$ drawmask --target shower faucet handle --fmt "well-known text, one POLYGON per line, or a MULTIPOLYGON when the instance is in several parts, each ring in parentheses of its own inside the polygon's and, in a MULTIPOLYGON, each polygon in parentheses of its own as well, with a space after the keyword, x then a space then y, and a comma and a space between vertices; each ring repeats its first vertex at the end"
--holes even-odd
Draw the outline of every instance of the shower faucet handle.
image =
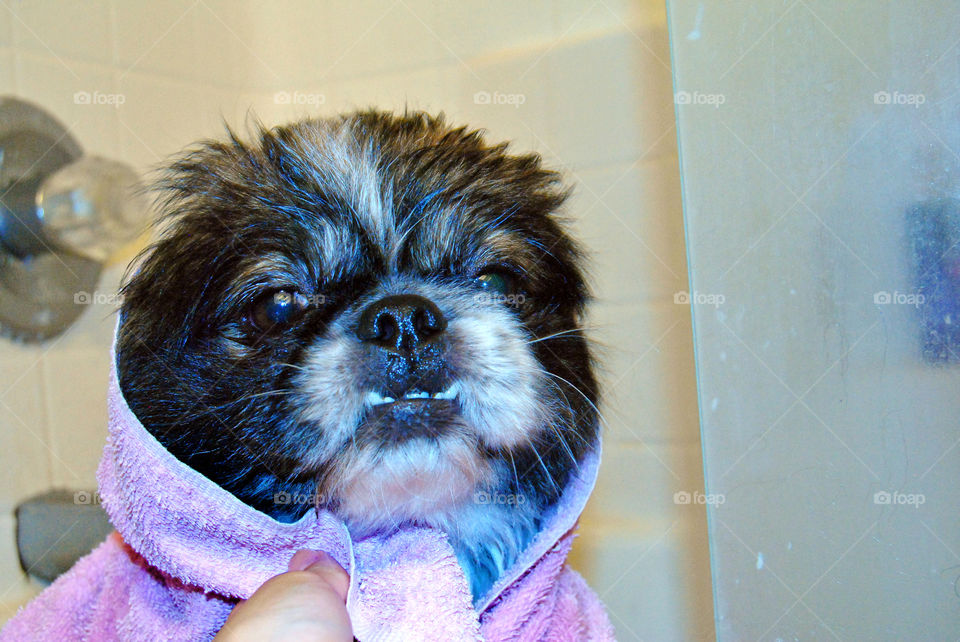
POLYGON ((149 210, 138 175, 129 165, 95 156, 86 156, 63 167, 44 179, 36 194, 36 208, 44 233, 57 244, 79 254, 102 262, 107 260, 121 246, 137 237, 146 225, 149 210))

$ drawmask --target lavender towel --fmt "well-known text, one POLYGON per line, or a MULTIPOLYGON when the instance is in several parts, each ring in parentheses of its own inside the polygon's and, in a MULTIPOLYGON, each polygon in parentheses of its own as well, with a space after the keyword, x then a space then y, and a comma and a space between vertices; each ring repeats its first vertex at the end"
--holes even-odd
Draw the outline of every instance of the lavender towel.
POLYGON ((614 636, 602 604, 581 578, 565 564, 577 521, 595 481, 600 449, 581 464, 578 475, 571 479, 555 511, 527 550, 475 609, 465 576, 443 532, 413 527, 362 540, 352 540, 344 524, 329 511, 311 512, 295 523, 283 524, 253 509, 177 459, 143 428, 120 393, 114 364, 109 391, 110 432, 98 473, 102 503, 117 531, 18 613, 0 633, 0 642, 30 640, 209 640, 216 634, 239 599, 246 599, 267 579, 286 570, 289 559, 302 547, 326 551, 351 574, 347 603, 356 637, 363 642, 384 640, 611 640, 614 636))

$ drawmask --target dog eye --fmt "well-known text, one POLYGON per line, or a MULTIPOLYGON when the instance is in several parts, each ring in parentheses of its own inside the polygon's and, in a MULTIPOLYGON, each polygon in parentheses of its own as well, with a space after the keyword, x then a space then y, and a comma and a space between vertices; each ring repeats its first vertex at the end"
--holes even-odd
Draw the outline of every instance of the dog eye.
POLYGON ((259 330, 268 330, 278 326, 285 326, 295 321, 307 308, 310 301, 302 294, 293 290, 276 290, 263 296, 254 303, 249 315, 250 320, 259 330))
POLYGON ((513 275, 503 270, 491 269, 480 273, 475 279, 482 289, 499 294, 505 295, 513 291, 514 279, 513 275))

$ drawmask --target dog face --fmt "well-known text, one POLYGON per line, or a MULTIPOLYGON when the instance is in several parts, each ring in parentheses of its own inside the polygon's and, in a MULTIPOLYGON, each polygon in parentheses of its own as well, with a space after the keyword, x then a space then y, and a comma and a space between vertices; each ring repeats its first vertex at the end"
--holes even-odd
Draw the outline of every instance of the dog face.
POLYGON ((478 132, 451 128, 438 117, 362 112, 328 120, 310 120, 257 133, 255 142, 207 142, 177 160, 159 183, 167 227, 126 284, 117 352, 121 386, 129 404, 144 424, 173 454, 249 504, 281 520, 295 520, 315 504, 335 510, 355 532, 371 532, 409 522, 440 526, 461 535, 496 506, 477 506, 476 493, 522 498, 532 519, 553 501, 596 435, 596 386, 579 320, 587 297, 576 248, 553 216, 566 196, 555 173, 542 169, 537 156, 510 156, 505 145, 487 146, 478 132))

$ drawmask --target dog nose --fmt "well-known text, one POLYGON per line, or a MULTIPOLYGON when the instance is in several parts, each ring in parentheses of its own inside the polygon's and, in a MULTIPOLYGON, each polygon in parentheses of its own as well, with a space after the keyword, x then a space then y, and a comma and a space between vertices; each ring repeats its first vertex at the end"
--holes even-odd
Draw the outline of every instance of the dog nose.
POLYGON ((422 296, 409 294, 385 296, 372 303, 362 312, 357 329, 357 336, 362 340, 378 346, 388 351, 410 355, 422 346, 443 333, 448 323, 437 306, 430 300, 422 296))

